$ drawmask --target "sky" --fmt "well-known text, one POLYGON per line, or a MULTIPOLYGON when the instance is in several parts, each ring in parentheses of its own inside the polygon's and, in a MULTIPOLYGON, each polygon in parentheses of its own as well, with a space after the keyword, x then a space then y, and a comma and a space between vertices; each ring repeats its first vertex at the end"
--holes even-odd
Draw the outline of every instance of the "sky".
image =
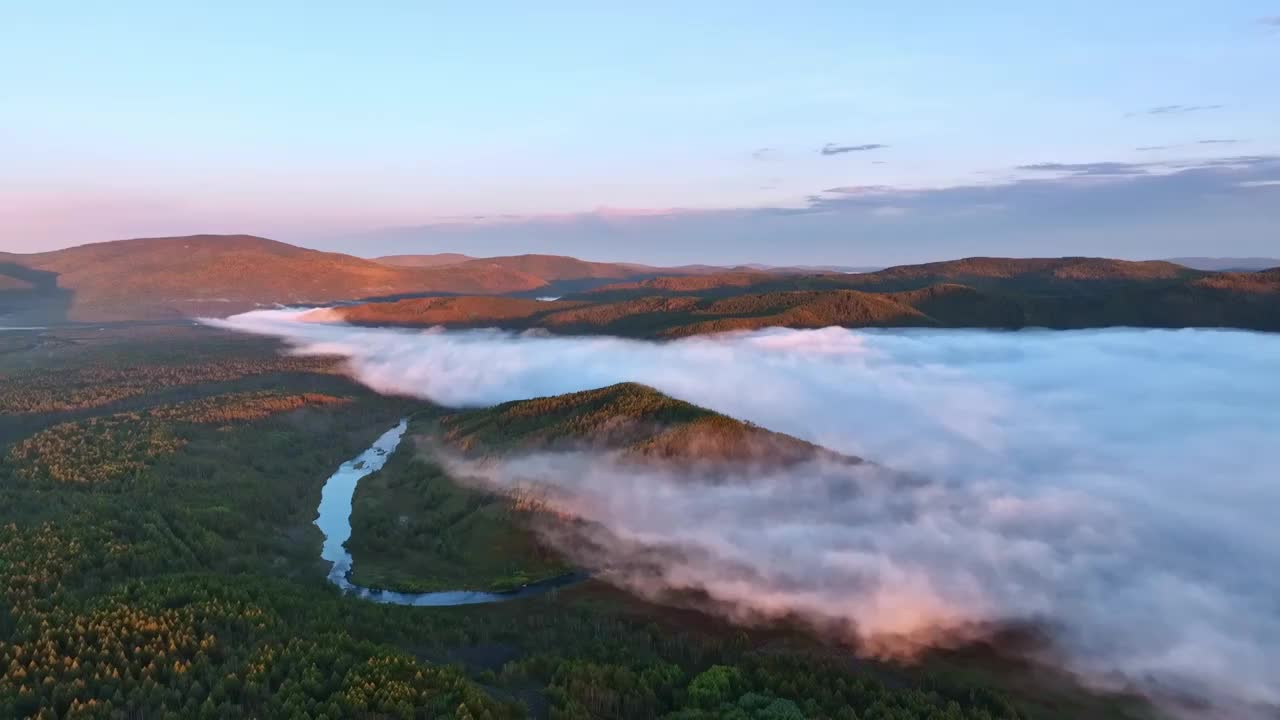
POLYGON ((0 249, 23 253, 126 237, 214 232, 247 233, 359 255, 451 251, 482 255, 553 251, 604 260, 880 264, 979 254, 1148 256, 1270 254, 1280 222, 1280 1, 1142 3, 904 2, 515 3, 331 2, 0 1, 0 249))

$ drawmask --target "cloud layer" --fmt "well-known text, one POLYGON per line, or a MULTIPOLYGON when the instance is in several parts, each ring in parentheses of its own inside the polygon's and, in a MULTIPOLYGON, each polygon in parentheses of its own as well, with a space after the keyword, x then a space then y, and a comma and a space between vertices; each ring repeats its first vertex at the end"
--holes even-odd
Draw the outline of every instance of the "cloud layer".
POLYGON ((898 632, 919 636, 986 623, 1033 621, 1055 628, 1056 649, 1068 667, 1088 676, 1201 695, 1234 718, 1280 702, 1280 575, 1280 529, 1273 517, 1280 500, 1274 469, 1280 441, 1280 336, 1226 331, 1117 330, 1081 332, 766 331, 659 343, 480 332, 405 331, 300 322, 295 311, 264 311, 213 322, 219 326, 282 337, 303 353, 342 353, 355 376, 378 391, 414 395, 450 405, 481 405, 637 380, 687 400, 910 473, 914 482, 844 466, 816 464, 784 472, 750 472, 732 483, 702 483, 693 478, 621 468, 608 457, 568 454, 520 458, 483 470, 488 482, 505 485, 536 480, 603 530, 605 559, 630 560, 637 550, 659 545, 679 551, 648 576, 622 573, 618 580, 640 591, 679 588, 702 591, 741 616, 798 614, 819 623, 846 624, 867 641, 898 632))
POLYGON ((1150 162, 1108 161, 1073 163, 1052 160, 1009 169, 998 179, 939 187, 901 187, 851 180, 845 184, 828 184, 799 204, 716 210, 670 210, 641 216, 601 213, 513 218, 498 222, 451 222, 372 233, 331 241, 335 249, 355 243, 387 253, 465 248, 476 256, 548 251, 592 258, 678 264, 692 262, 764 262, 776 264, 893 264, 978 255, 1015 256, 1095 255, 1139 259, 1211 254, 1244 256, 1269 254, 1280 217, 1280 201, 1261 184, 1280 179, 1280 155, 1242 155, 1197 159, 1173 159, 1150 162), (778 238, 796 238, 795 243, 779 243, 778 238), (636 248, 644 248, 645 258, 636 258, 636 248))

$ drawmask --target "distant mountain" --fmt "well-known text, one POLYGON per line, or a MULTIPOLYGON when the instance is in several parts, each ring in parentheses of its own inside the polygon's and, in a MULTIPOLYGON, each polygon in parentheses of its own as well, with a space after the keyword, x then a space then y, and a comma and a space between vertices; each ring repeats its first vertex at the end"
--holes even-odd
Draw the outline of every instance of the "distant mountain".
POLYGON ((458 253, 436 253, 438 254, 400 255, 390 255, 373 258, 373 261, 388 265, 400 267, 437 267, 453 265, 475 259, 471 256, 458 253))
POLYGON ((472 259, 461 266, 466 267, 495 267, 527 273, 551 281, 598 279, 621 279, 656 275, 671 271, 671 269, 624 263, 607 263, 586 261, 566 256, 535 254, 472 259))
POLYGON ((446 267, 474 269, 490 267, 530 274, 551 283, 558 282, 590 281, 585 286, 599 285, 599 281, 649 278, 672 275, 679 276, 723 272, 726 268, 700 265, 672 267, 661 267, 632 263, 593 262, 566 256, 542 254, 530 254, 479 258, 453 253, 431 255, 400 255, 375 258, 376 262, 405 267, 446 267))
POLYGON ((1221 257, 1185 257, 1181 258, 1172 258, 1167 261, 1200 270, 1217 272, 1224 271, 1250 272, 1280 267, 1280 258, 1247 257, 1243 258, 1221 257))
POLYGON ((603 283, 688 271, 613 263, 594 263, 561 256, 533 255, 478 259, 458 254, 399 256, 374 260, 301 248, 255 236, 200 235, 184 237, 135 239, 98 243, 38 254, 0 254, 0 318, 35 322, 156 320, 204 315, 225 315, 271 304, 318 304, 374 298, 434 294, 505 295, 515 293, 558 295, 588 289, 603 283))
POLYGON ((416 254, 391 255, 372 258, 375 262, 402 267, 433 267, 454 266, 469 262, 494 264, 531 273, 549 279, 616 278, 625 278, 643 274, 653 275, 696 275, 751 271, 775 274, 822 273, 856 273, 877 271, 884 266, 802 265, 782 266, 754 263, 732 266, 697 264, 678 266, 655 266, 633 263, 590 262, 567 256, 532 254, 510 256, 476 257, 458 253, 416 254))
POLYGON ((547 284, 538 277, 499 267, 474 267, 466 269, 398 268, 342 254, 309 250, 259 237, 201 235, 185 237, 136 239, 92 244, 52 252, 0 257, 0 277, 7 277, 6 283, 26 282, 30 290, 0 294, 0 313, 36 317, 44 321, 91 321, 159 319, 208 314, 227 314, 265 304, 318 303, 422 292, 461 293, 501 293, 531 290, 547 284))
POLYGON ((795 265, 779 266, 754 263, 741 266, 746 269, 770 272, 801 273, 856 273, 873 272, 881 269, 885 266, 853 266, 831 265, 795 265))
POLYGON ((347 304, 328 315, 363 324, 489 326, 655 337, 773 326, 928 327, 991 327, 1218 326, 1280 330, 1280 269, 1263 272, 1208 272, 1165 261, 1136 262, 1101 258, 969 258, 856 273, 696 266, 663 268, 632 264, 591 262, 563 256, 537 254, 475 259, 460 255, 405 256, 377 261, 305 249, 256 236, 198 236, 115 241, 29 255, 0 253, 0 318, 8 325, 175 319, 201 315, 225 315, 271 304, 347 304))
POLYGON ((1100 259, 1004 260, 985 258, 896 268, 866 275, 781 276, 762 273, 726 273, 718 275, 661 278, 620 284, 550 302, 495 298, 408 299, 395 303, 375 303, 337 309, 336 316, 353 323, 375 325, 441 325, 459 327, 541 328, 560 333, 602 333, 640 337, 668 337, 769 327, 886 327, 1087 328, 1117 326, 1162 327, 1230 327, 1280 331, 1280 269, 1251 273, 1206 273, 1167 263, 1133 263, 1100 259))
POLYGON ((542 302, 510 298, 467 297, 408 299, 392 303, 370 303, 324 311, 317 319, 335 319, 368 326, 442 326, 459 328, 500 327, 522 330, 540 328, 563 334, 609 334, 638 337, 670 337, 770 327, 817 328, 835 325, 850 327, 1010 327, 1025 324, 1025 316, 1017 303, 959 285, 937 285, 921 290, 898 293, 872 293, 850 290, 793 291, 713 297, 648 297, 597 303, 575 300, 542 302))
POLYGON ((740 270, 689 277, 664 277, 600 286, 581 296, 597 300, 617 300, 657 294, 722 296, 753 292, 847 289, 881 292, 914 290, 941 283, 955 283, 1004 291, 1018 290, 1032 293, 1095 292, 1130 283, 1174 282, 1199 277, 1205 273, 1171 263, 1156 261, 1138 262, 1100 258, 1007 258, 974 257, 962 259, 913 265, 896 266, 866 273, 783 273, 754 270, 740 270))
POLYGON ((482 296, 412 298, 388 302, 372 302, 315 311, 315 318, 334 318, 355 324, 374 325, 477 327, 482 326, 528 327, 533 325, 529 320, 560 309, 591 305, 585 302, 543 301, 527 298, 482 296))

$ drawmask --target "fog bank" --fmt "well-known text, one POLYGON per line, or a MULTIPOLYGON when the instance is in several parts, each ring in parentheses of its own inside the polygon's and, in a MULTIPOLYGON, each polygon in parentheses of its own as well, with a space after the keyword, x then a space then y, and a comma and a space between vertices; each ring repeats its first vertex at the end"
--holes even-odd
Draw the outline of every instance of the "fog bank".
POLYGON ((481 405, 637 380, 680 398, 918 475, 925 481, 903 485, 852 467, 815 464, 714 485, 618 465, 607 457, 569 454, 526 456, 480 468, 456 467, 498 486, 537 481, 575 512, 602 526, 601 550, 619 557, 656 544, 681 550, 650 575, 622 575, 619 581, 643 593, 667 587, 702 590, 742 616, 793 614, 847 625, 866 640, 903 632, 919 637, 980 623, 1031 620, 1050 623, 1068 667, 1089 675, 1204 694, 1239 716, 1247 705, 1280 703, 1280 527, 1272 517, 1280 502, 1275 456, 1280 450, 1280 336, 1231 331, 1116 330, 1065 332, 774 330, 658 343, 481 331, 410 331, 300 322, 296 311, 262 311, 213 322, 219 326, 282 337, 300 352, 344 354, 355 378, 382 392, 418 395, 447 405, 481 405))

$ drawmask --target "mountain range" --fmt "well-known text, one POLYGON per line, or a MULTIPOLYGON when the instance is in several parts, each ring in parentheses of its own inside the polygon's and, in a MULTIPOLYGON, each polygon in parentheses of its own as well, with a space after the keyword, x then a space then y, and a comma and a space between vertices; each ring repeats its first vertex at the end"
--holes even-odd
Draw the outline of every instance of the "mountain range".
POLYGON ((402 255, 370 259, 305 249, 255 236, 200 236, 113 241, 36 254, 0 253, 0 322, 11 325, 69 322, 161 321, 213 315, 222 316, 271 305, 337 305, 329 316, 360 324, 482 326, 663 337, 774 326, 1076 328, 1122 325, 1160 327, 1201 326, 1280 330, 1280 267, 1248 272, 1202 270, 1169 261, 1130 261, 1101 258, 972 258, 871 270, 749 266, 726 268, 702 265, 665 268, 638 264, 592 262, 564 256, 536 255, 478 258, 460 254, 402 255))
POLYGON ((1088 258, 1030 259, 971 258, 949 262, 897 267, 864 274, 785 274, 735 271, 704 275, 664 277, 610 284, 547 302, 507 297, 436 297, 354 305, 333 310, 327 317, 367 325, 540 328, 562 333, 602 333, 641 337, 670 337, 777 326, 807 328, 831 326, 870 327, 1093 328, 1115 326, 1162 327, 1229 327, 1280 331, 1280 268, 1252 273, 1209 273, 1161 261, 1137 262, 1088 258))
POLYGON ((376 260, 306 249, 254 236, 197 235, 184 237, 136 239, 99 243, 36 254, 0 253, 0 316, 40 323, 160 320, 212 315, 227 315, 266 305, 317 304, 418 294, 463 294, 562 293, 583 290, 604 283, 691 271, 619 264, 592 263, 561 256, 531 255, 495 258, 472 258, 461 255, 398 256, 376 260))
POLYGON ((1182 257, 1168 259, 1168 261, 1186 266, 1194 269, 1210 271, 1224 271, 1247 272, 1263 270, 1280 267, 1280 258, 1266 257, 1182 257))

